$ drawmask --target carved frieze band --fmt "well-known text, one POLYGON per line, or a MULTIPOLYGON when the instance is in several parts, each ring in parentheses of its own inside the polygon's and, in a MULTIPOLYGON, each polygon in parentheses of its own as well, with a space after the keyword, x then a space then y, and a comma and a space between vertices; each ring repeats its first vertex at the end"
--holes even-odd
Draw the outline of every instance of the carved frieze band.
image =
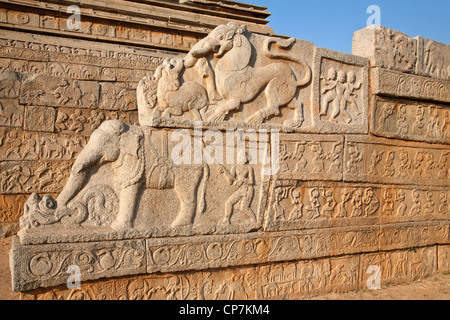
MULTIPOLYGON (((118 299, 144 300, 155 299, 181 300, 244 299, 288 299, 293 296, 300 297, 316 294, 354 290, 365 287, 370 274, 366 272, 370 264, 380 266, 382 286, 386 283, 409 281, 426 277, 436 271, 437 265, 436 246, 409 250, 403 250, 355 256, 348 256, 236 268, 232 270, 215 270, 200 272, 187 272, 180 274, 149 275, 84 283, 81 289, 74 289, 70 290, 65 287, 46 289, 41 289, 23 294, 25 299, 65 300, 118 299)), ((439 252, 443 252, 444 246, 438 246, 439 252)))
POLYGON ((450 165, 448 159, 450 152, 449 148, 445 145, 434 145, 419 143, 400 143, 394 140, 384 139, 374 139, 369 137, 347 136, 344 160, 344 181, 367 182, 391 184, 419 185, 424 186, 450 186, 450 177, 449 173, 450 165))
POLYGON ((377 135, 391 138, 395 138, 407 140, 424 141, 432 143, 450 143, 450 111, 446 106, 442 105, 420 102, 415 101, 374 98, 372 105, 372 113, 371 132, 377 135))
POLYGON ((69 264, 81 264, 82 274, 85 280, 129 274, 199 270, 294 260, 329 257, 354 253, 375 252, 382 248, 386 250, 404 249, 413 246, 424 246, 434 244, 449 244, 449 222, 422 222, 424 223, 387 225, 382 227, 370 226, 351 228, 328 229, 275 233, 258 233, 246 235, 220 236, 204 236, 200 237, 152 239, 131 241, 129 240, 75 244, 20 245, 17 238, 13 244, 12 255, 16 262, 13 272, 13 285, 16 290, 28 290, 40 287, 53 286, 66 283, 68 277, 66 270, 69 264))
POLYGON ((145 244, 143 240, 136 240, 112 242, 95 242, 64 245, 24 246, 20 245, 17 236, 13 242, 11 253, 11 257, 15 262, 12 271, 13 290, 18 290, 22 291, 36 288, 40 286, 53 286, 66 283, 69 274, 67 272, 69 266, 74 265, 78 266, 84 280, 96 279, 104 277, 110 277, 145 273, 146 268, 145 261, 145 244))
POLYGON ((442 80, 434 79, 422 76, 406 74, 400 72, 388 70, 383 68, 371 68, 371 79, 372 92, 373 94, 407 98, 414 99, 429 100, 446 103, 450 102, 450 82, 442 80))
POLYGON ((305 182, 293 180, 277 180, 272 183, 270 190, 270 195, 267 209, 265 231, 310 229, 315 228, 327 228, 364 225, 381 225, 397 223, 444 220, 450 221, 450 194, 447 188, 418 187, 389 185, 365 185, 346 183, 335 183, 305 182))

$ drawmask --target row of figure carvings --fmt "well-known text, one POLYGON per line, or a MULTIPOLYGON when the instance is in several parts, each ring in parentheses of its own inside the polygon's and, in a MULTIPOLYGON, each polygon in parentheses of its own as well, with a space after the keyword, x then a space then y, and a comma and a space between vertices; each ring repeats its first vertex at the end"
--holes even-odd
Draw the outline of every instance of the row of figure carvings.
POLYGON ((361 107, 357 101, 358 97, 356 91, 361 88, 361 82, 357 80, 355 72, 351 70, 346 73, 344 70, 336 71, 332 66, 327 70, 326 78, 321 77, 323 84, 321 91, 322 97, 320 107, 320 117, 329 115, 329 121, 334 122, 338 122, 337 117, 341 115, 345 116, 345 123, 351 123, 355 117, 361 115, 361 107), (350 105, 352 108, 352 113, 347 112, 350 105), (330 108, 330 112, 328 112, 329 106, 330 108))
POLYGON ((78 136, 60 136, 56 134, 42 134, 39 140, 33 132, 24 133, 22 137, 18 131, 4 131, 4 136, 0 138, 0 149, 4 150, 3 159, 8 160, 34 160, 39 158, 46 159, 65 159, 69 160, 74 158, 77 153, 82 150, 86 142, 86 138, 78 136))
POLYGON ((400 217, 405 216, 426 216, 438 214, 447 215, 450 209, 450 204, 448 200, 448 192, 442 191, 393 189, 389 188, 380 189, 371 187, 364 188, 344 187, 337 193, 335 188, 315 187, 303 189, 304 193, 298 188, 291 186, 277 186, 273 192, 273 202, 271 206, 274 221, 287 221, 323 219, 356 218, 361 217, 382 216, 389 217, 396 216, 400 217), (289 199, 290 204, 282 203, 283 199, 289 199))
POLYGON ((450 114, 448 110, 439 109, 431 105, 427 108, 421 105, 417 105, 416 109, 401 103, 390 103, 388 102, 383 104, 380 111, 378 121, 378 126, 379 130, 388 131, 394 129, 394 127, 388 124, 387 120, 396 112, 396 122, 397 134, 406 135, 413 135, 418 137, 435 139, 438 141, 449 138, 450 120, 450 114), (415 121, 410 126, 408 119, 413 117, 408 117, 408 114, 415 111, 415 121))

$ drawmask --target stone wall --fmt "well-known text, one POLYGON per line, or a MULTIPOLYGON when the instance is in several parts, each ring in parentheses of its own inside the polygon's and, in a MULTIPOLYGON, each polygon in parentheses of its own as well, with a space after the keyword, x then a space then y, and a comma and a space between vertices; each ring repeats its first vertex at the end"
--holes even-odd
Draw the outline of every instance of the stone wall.
POLYGON ((247 24, 252 31, 267 34, 273 33, 264 20, 269 15, 265 8, 229 1, 148 1, 144 4, 137 1, 63 1, 25 1, 1 0, 0 8, 0 238, 18 232, 18 223, 26 200, 32 192, 57 194, 62 190, 74 160, 87 141, 91 133, 106 119, 119 119, 130 124, 137 124, 136 85, 143 77, 150 76, 165 57, 179 55, 187 51, 217 25, 232 20, 247 24), (76 31, 68 27, 72 12, 67 9, 72 4, 80 7, 80 28, 76 31))
MULTIPOLYGON (((61 134, 90 138, 76 158, 64 158, 68 171, 74 162, 68 182, 60 180, 61 189, 50 188, 57 179, 56 161, 48 161, 47 171, 38 167, 33 159, 4 161, 2 167, 5 177, 27 178, 32 170, 47 196, 32 194, 27 200, 18 235, 14 239, 10 256, 14 291, 21 291, 25 299, 270 299, 297 298, 313 294, 366 288, 378 269, 382 285, 415 280, 449 270, 450 230, 450 171, 449 120, 447 110, 450 106, 449 46, 419 37, 414 38, 387 28, 368 28, 355 32, 352 55, 317 47, 307 41, 258 33, 246 22, 221 24, 193 46, 183 58, 163 59, 152 77, 142 79, 136 87, 137 111, 130 110, 117 98, 108 103, 102 92, 123 84, 117 79, 104 78, 101 82, 78 78, 69 80, 71 88, 81 88, 98 99, 72 98, 64 102, 58 94, 67 84, 51 75, 33 75, 21 78, 18 101, 25 104, 24 129, 33 128, 40 132, 39 141, 51 134, 47 122, 50 115, 55 121, 50 126, 61 128, 61 134), (68 110, 81 110, 73 116, 87 118, 91 101, 101 110, 114 105, 118 109, 104 111, 130 115, 137 125, 127 125, 119 121, 106 121, 94 131, 92 126, 77 126, 69 115, 65 121, 57 115, 68 110), (234 138, 229 144, 227 133, 245 131, 237 140, 251 156, 268 156, 277 169, 267 175, 267 164, 246 158, 244 163, 224 161, 228 151, 238 151, 234 138), (69 266, 80 267, 82 284, 80 289, 67 289, 69 266), (176 163, 173 157, 175 151, 189 159, 203 153, 200 162, 176 163), (45 85, 52 88, 53 95, 37 90, 45 85), (27 125, 27 116, 43 115, 27 125), (50 185, 45 184, 44 173, 51 172, 50 185), (217 162, 202 162, 213 154, 217 162), (180 150, 179 141, 187 141, 180 150)), ((7 184, 10 194, 20 193, 19 184, 7 184)), ((47 147, 38 156, 59 154, 57 150, 47 147)), ((18 157, 14 150, 7 155, 18 157)))

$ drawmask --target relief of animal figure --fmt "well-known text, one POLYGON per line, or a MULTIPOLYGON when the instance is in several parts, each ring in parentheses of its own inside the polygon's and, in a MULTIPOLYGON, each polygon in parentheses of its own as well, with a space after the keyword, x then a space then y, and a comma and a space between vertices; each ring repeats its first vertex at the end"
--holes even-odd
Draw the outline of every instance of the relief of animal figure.
POLYGON ((154 116, 170 117, 172 115, 180 116, 189 111, 191 112, 195 121, 203 121, 202 114, 209 103, 207 91, 201 84, 193 81, 184 81, 181 77, 184 67, 183 59, 179 58, 167 58, 156 70, 153 78, 146 77, 139 82, 137 89, 137 97, 139 113, 139 120, 141 125, 147 125, 151 118, 154 116))
MULTIPOLYGON (((266 38, 263 42, 262 52, 266 57, 273 58, 275 62, 259 67, 252 66, 255 58, 255 49, 250 40, 250 36, 245 27, 232 22, 225 25, 221 25, 215 28, 209 35, 194 46, 185 58, 185 68, 193 67, 199 59, 213 53, 218 60, 214 69, 215 84, 218 94, 222 98, 213 112, 209 115, 208 120, 217 121, 223 121, 229 112, 238 110, 240 106, 253 100, 264 90, 266 105, 244 121, 250 124, 260 124, 265 120, 280 113, 280 107, 287 105, 293 100, 297 93, 297 89, 306 85, 311 80, 311 71, 308 65, 295 56, 295 58, 286 54, 275 53, 270 50, 271 44, 276 44, 283 49, 291 47, 296 40, 292 38, 284 40, 275 38, 266 38), (286 60, 295 62, 295 66, 286 64, 286 60)), ((303 121, 302 116, 302 106, 296 105, 296 123, 289 121, 284 125, 299 127, 303 121)))
POLYGON ((107 165, 112 174, 114 190, 118 198, 118 209, 114 221, 109 225, 115 230, 133 229, 139 202, 139 198, 143 188, 152 189, 172 189, 179 199, 179 211, 171 226, 176 227, 191 226, 196 214, 205 210, 205 200, 206 180, 209 176, 209 170, 207 165, 172 165, 170 158, 158 152, 158 147, 167 143, 159 136, 155 139, 151 139, 152 129, 135 126, 129 126, 118 120, 104 121, 100 126, 91 136, 90 140, 78 156, 72 168, 71 173, 65 186, 56 201, 47 196, 42 198, 35 194, 31 195, 26 205, 24 219, 21 220, 21 227, 25 229, 45 224, 52 224, 60 221, 64 218, 68 225, 79 225, 89 218, 87 203, 83 203, 82 192, 89 192, 89 185, 92 171, 97 171, 102 166, 107 165))

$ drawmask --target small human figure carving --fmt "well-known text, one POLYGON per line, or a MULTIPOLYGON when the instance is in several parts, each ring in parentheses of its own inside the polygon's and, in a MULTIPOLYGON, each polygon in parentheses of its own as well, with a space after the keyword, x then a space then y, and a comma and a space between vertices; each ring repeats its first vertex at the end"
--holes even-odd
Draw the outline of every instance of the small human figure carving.
POLYGON ((413 125, 413 134, 417 135, 418 136, 422 136, 423 134, 423 130, 425 125, 424 120, 424 110, 422 105, 420 105, 417 107, 416 114, 416 119, 413 125))
POLYGON ((254 192, 254 186, 255 182, 254 177, 254 172, 252 167, 248 165, 250 161, 250 156, 246 151, 245 156, 245 160, 244 164, 239 164, 233 165, 230 171, 220 165, 218 172, 224 174, 229 184, 234 186, 238 189, 225 201, 225 215, 222 221, 222 225, 229 225, 234 210, 233 209, 234 205, 240 202, 240 210, 249 217, 252 221, 256 222, 256 215, 250 207, 254 192))
POLYGON ((395 173, 394 163, 395 157, 395 151, 389 151, 385 160, 384 171, 384 176, 389 177, 393 177, 395 173))
POLYGON ((315 219, 320 217, 320 204, 321 206, 319 199, 320 193, 318 188, 312 188, 310 192, 310 206, 307 207, 306 210, 312 213, 311 219, 315 219))
POLYGON ((349 159, 347 162, 347 168, 346 173, 353 174, 357 174, 358 172, 357 164, 363 160, 362 155, 358 149, 358 147, 356 143, 350 142, 348 144, 349 159))
POLYGON ((291 220, 296 220, 300 219, 303 215, 303 203, 301 200, 301 194, 298 190, 292 189, 291 194, 291 201, 294 206, 288 218, 288 220, 293 221, 291 220))
POLYGON ((365 189, 363 203, 364 201, 365 209, 365 216, 370 216, 374 214, 380 206, 380 202, 378 198, 371 187, 365 189))
POLYGON ((439 209, 438 209, 440 213, 446 215, 448 212, 448 200, 447 193, 443 191, 440 195, 440 202, 439 209))
POLYGON ((399 204, 399 205, 396 212, 397 216, 403 216, 406 214, 407 206, 405 201, 406 197, 405 191, 403 190, 399 190, 396 194, 395 201, 400 203, 399 204))
POLYGON ((304 142, 298 142, 296 145, 294 153, 292 157, 296 159, 297 161, 295 165, 294 172, 304 172, 306 171, 307 161, 304 155, 306 143, 304 142))
POLYGON ((356 189, 353 193, 352 203, 353 207, 350 216, 353 217, 358 217, 362 216, 363 210, 363 194, 362 190, 358 189, 356 189))
POLYGON ((397 124, 397 133, 402 135, 406 135, 408 132, 409 127, 406 121, 406 110, 405 105, 400 105, 397 117, 398 117, 397 124))
POLYGON ((419 198, 419 193, 415 188, 413 191, 412 189, 412 194, 413 206, 411 207, 410 214, 412 216, 416 216, 420 214, 421 208, 421 202, 419 198))
POLYGON ((352 194, 352 192, 346 188, 345 187, 342 191, 341 196, 341 201, 338 205, 337 213, 335 217, 336 218, 342 218, 347 217, 347 211, 345 205, 346 203, 350 201, 352 194))
POLYGON ((432 199, 433 195, 434 194, 430 191, 426 191, 425 196, 427 201, 425 205, 424 213, 428 215, 432 215, 434 213, 434 209, 435 203, 432 199))
POLYGON ((333 215, 334 210, 337 204, 335 198, 334 200, 333 191, 331 190, 325 190, 323 196, 325 200, 325 203, 322 209, 322 216, 326 218, 331 218, 333 215))
POLYGON ((382 108, 380 117, 379 117, 378 121, 378 125, 380 129, 385 129, 386 124, 386 120, 394 113, 395 105, 390 103, 385 103, 382 108))
POLYGON ((384 151, 376 152, 378 151, 374 150, 371 156, 370 167, 369 165, 369 170, 368 174, 371 175, 377 176, 378 175, 378 171, 377 166, 382 159, 382 155, 384 154, 384 151))
POLYGON ((386 189, 383 195, 384 200, 384 204, 382 210, 383 214, 386 216, 392 216, 394 211, 394 202, 391 190, 387 189, 386 189))

